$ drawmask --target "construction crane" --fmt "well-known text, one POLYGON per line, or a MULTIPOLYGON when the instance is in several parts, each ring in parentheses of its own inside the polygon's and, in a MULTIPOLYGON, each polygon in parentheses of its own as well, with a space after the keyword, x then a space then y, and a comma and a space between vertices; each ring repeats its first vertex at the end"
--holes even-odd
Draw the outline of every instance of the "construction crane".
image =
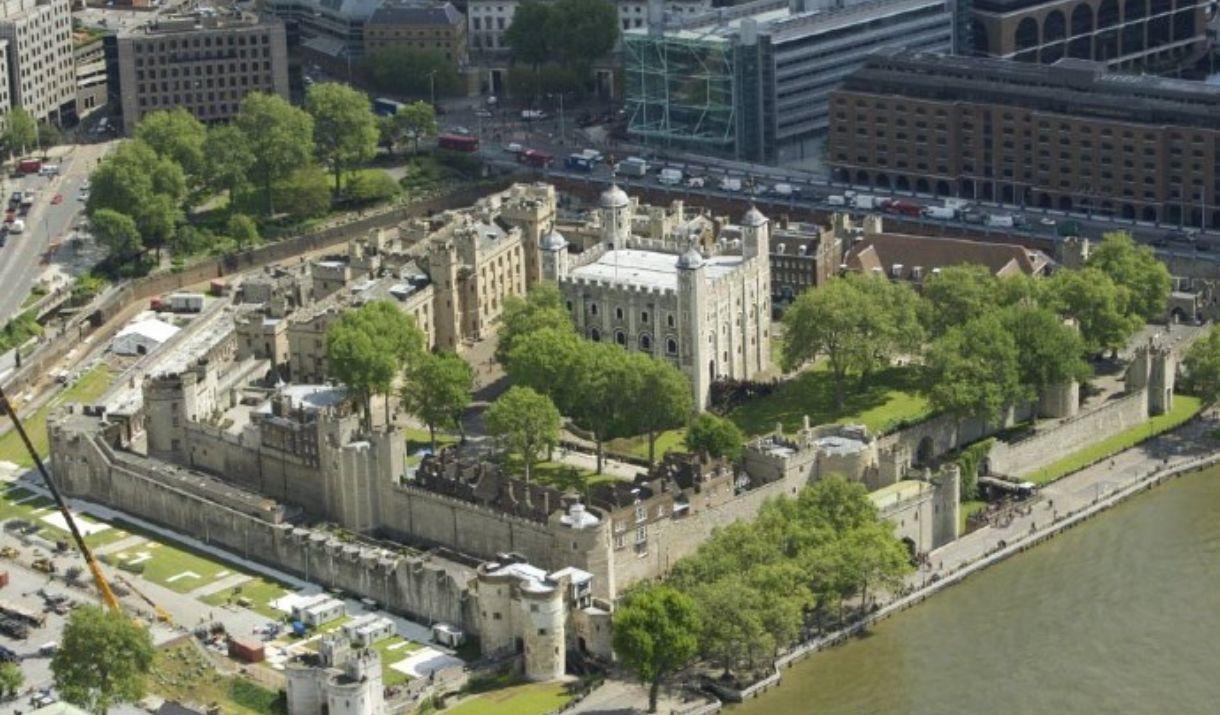
POLYGON ((152 609, 157 620, 163 623, 172 624, 172 619, 171 615, 148 596, 139 589, 128 579, 121 574, 115 573, 115 578, 132 591, 152 609))
POLYGON ((98 562, 82 536, 71 513, 24 428, 17 414, 15 407, 0 386, 0 409, 7 413, 24 445, 35 464, 46 486, 51 493, 58 508, 64 518, 78 549, 82 555, 97 587, 101 601, 114 613, 122 613, 121 607, 103 574, 98 562))

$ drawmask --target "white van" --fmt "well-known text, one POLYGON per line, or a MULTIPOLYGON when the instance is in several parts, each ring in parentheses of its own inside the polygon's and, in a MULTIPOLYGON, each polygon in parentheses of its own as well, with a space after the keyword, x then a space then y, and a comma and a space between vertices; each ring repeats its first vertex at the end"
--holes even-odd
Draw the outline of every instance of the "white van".
POLYGON ((55 176, 59 174, 60 168, 58 164, 43 164, 39 170, 40 175, 45 176, 55 176))
POLYGON ((720 182, 720 190, 728 192, 740 192, 742 189, 742 179, 726 177, 720 182))
POLYGON ((17 219, 12 222, 9 228, 9 233, 16 234, 20 234, 24 232, 25 228, 25 222, 21 219, 17 219))
POLYGON ((682 170, 670 168, 665 168, 660 171, 658 178, 658 182, 664 185, 679 185, 683 179, 683 175, 682 170))

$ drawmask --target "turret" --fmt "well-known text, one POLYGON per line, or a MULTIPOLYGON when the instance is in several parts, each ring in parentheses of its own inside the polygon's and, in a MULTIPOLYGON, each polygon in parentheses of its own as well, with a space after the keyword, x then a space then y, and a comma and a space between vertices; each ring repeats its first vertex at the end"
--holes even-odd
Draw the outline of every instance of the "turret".
POLYGON ((714 357, 705 357, 711 353, 706 342, 706 307, 708 290, 704 258, 693 244, 679 257, 676 265, 677 269, 679 314, 679 363, 692 366, 688 372, 691 376, 696 410, 702 410, 706 406, 711 384, 717 373, 714 357))
POLYGON ((601 216, 601 239, 603 244, 615 250, 622 250, 626 248, 631 234, 631 215, 630 200, 626 193, 613 182, 610 187, 601 194, 599 201, 599 212, 601 216))
POLYGON ((568 243, 564 236, 552 227, 540 240, 538 248, 540 256, 541 276, 542 280, 559 281, 566 277, 568 272, 568 243))
POLYGON ((743 255, 746 259, 758 256, 768 257, 769 251, 769 220, 755 206, 751 206, 743 218, 741 223, 742 227, 743 255))

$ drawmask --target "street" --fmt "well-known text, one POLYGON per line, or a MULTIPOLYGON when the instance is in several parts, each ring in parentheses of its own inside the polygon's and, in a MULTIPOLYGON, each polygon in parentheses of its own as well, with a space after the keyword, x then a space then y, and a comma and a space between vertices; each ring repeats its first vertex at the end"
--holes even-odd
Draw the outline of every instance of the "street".
POLYGON ((36 195, 34 206, 24 220, 26 227, 22 234, 10 233, 4 246, 0 250, 0 295, 0 325, 17 315, 30 290, 43 271, 42 257, 53 241, 63 239, 72 228, 77 216, 83 211, 84 202, 78 200, 81 188, 97 161, 109 148, 111 144, 88 144, 57 147, 49 151, 51 163, 59 163, 60 176, 48 177, 32 174, 5 181, 4 201, 15 191, 35 191, 36 195), (57 193, 63 197, 61 203, 53 205, 52 200, 57 193))

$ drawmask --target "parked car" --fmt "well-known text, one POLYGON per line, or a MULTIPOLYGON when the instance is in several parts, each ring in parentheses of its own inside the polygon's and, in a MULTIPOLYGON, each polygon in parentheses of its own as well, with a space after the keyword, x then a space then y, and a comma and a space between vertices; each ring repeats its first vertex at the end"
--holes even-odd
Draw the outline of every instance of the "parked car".
POLYGON ((63 203, 63 196, 60 194, 55 194, 52 198, 50 203, 53 205, 57 205, 63 203))
POLYGON ((525 148, 522 144, 515 142, 510 142, 504 146, 504 151, 511 154, 518 154, 522 152, 525 148))

